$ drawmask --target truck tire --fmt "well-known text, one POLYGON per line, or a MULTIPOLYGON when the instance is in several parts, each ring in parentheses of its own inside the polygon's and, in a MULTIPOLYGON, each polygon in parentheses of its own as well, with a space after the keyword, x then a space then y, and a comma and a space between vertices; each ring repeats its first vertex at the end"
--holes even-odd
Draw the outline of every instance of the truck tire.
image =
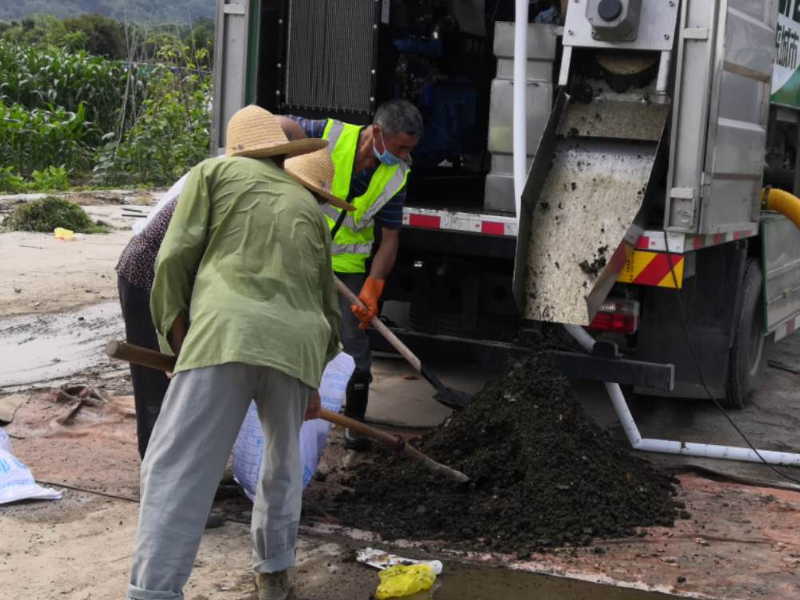
POLYGON ((758 261, 750 258, 747 264, 743 281, 742 301, 740 311, 736 318, 733 344, 730 353, 727 392, 724 404, 729 408, 740 409, 745 407, 764 368, 766 357, 764 349, 766 339, 763 333, 764 327, 764 314, 762 302, 762 271, 758 261))

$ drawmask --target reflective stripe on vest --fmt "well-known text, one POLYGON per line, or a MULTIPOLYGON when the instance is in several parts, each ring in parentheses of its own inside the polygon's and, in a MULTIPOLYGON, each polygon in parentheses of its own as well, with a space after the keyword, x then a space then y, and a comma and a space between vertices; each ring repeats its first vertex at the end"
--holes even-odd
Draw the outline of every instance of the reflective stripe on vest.
MULTIPOLYGON (((410 169, 404 164, 389 166, 379 164, 364 194, 350 200, 357 210, 348 213, 338 231, 332 244, 333 266, 334 271, 346 273, 365 273, 365 262, 369 256, 374 238, 374 216, 405 186, 410 169)), ((328 140, 332 160, 335 166, 334 180, 331 189, 335 196, 348 200, 354 163, 357 152, 359 137, 362 127, 330 119, 327 123, 322 137, 328 140)), ((323 208, 329 228, 333 229, 341 211, 326 203, 323 208)))
POLYGON ((332 245, 331 252, 332 256, 337 256, 345 254, 370 254, 372 243, 366 244, 336 244, 332 245))

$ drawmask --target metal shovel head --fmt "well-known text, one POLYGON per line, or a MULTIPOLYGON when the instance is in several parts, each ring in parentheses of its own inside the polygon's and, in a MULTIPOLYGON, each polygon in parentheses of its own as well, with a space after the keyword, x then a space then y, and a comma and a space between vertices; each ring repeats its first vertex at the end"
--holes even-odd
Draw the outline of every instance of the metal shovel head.
POLYGON ((467 407, 472 400, 472 395, 446 386, 437 376, 429 371, 425 365, 421 365, 420 373, 435 389, 434 399, 445 406, 455 410, 462 410, 467 407))
POLYGON ((465 392, 453 389, 445 386, 443 390, 438 388, 434 398, 443 405, 455 410, 462 410, 466 408, 472 400, 472 396, 465 392))

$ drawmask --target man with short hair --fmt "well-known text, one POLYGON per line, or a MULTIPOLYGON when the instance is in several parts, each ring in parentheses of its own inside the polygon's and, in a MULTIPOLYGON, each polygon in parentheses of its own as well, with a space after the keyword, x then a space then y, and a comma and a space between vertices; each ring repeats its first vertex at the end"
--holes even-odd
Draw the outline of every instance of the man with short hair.
MULTIPOLYGON (((350 305, 341 297, 342 323, 341 335, 344 350, 355 359, 356 369, 348 385, 345 412, 347 416, 363 421, 366 413, 371 375, 371 361, 368 337, 365 330, 378 312, 385 281, 393 269, 397 255, 407 179, 410 173, 411 153, 423 135, 423 118, 418 109, 407 100, 393 100, 378 106, 371 126, 359 126, 332 119, 311 120, 289 115, 278 118, 290 139, 323 138, 330 142, 329 148, 335 167, 333 193, 340 198, 351 202, 357 209, 351 213, 345 213, 331 206, 325 206, 327 222, 333 234, 333 271, 362 301, 366 309, 350 305), (367 275, 366 266, 376 236, 380 240, 367 275)), ((359 450, 368 447, 368 441, 347 431, 345 441, 346 448, 359 450)))

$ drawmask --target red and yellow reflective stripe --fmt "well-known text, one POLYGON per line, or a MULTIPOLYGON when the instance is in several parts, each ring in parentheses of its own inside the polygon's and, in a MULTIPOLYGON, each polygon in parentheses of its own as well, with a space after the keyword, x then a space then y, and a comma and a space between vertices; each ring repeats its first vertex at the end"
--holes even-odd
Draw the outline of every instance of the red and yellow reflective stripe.
POLYGON ((618 277, 618 282, 669 288, 682 288, 685 263, 685 257, 682 255, 642 251, 636 250, 628 258, 618 277))

